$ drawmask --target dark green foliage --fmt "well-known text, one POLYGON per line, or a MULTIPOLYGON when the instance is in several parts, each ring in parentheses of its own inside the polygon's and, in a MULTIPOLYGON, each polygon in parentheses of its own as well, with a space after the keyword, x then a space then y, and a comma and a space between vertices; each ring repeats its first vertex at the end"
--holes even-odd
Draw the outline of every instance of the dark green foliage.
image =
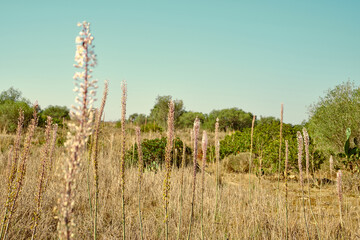
POLYGON ((194 112, 191 111, 183 113, 180 117, 178 123, 179 127, 184 128, 192 128, 194 124, 196 118, 197 116, 200 121, 201 125, 205 122, 207 116, 204 114, 200 112, 194 112))
POLYGON ((253 115, 242 110, 237 108, 229 108, 231 109, 214 110, 210 113, 204 124, 204 127, 209 130, 214 131, 215 126, 216 118, 219 118, 219 130, 223 131, 230 130, 241 130, 245 128, 251 127, 253 115))
MULTIPOLYGON (((269 172, 275 172, 277 171, 279 155, 279 137, 280 121, 271 121, 271 123, 261 123, 256 125, 254 129, 253 152, 256 157, 253 162, 258 163, 258 157, 262 152, 262 168, 269 172)), ((221 159, 232 154, 237 154, 250 151, 250 140, 251 128, 246 128, 241 131, 236 131, 234 134, 226 136, 224 140, 220 141, 220 155, 221 159)), ((288 139, 289 147, 289 168, 297 169, 297 143, 296 132, 301 131, 302 127, 300 126, 293 126, 290 124, 283 124, 283 141, 288 139)), ((315 149, 310 138, 310 157, 311 167, 315 169, 319 168, 321 163, 326 159, 323 154, 315 149)), ((285 143, 283 142, 282 146, 282 154, 283 158, 281 164, 281 168, 284 169, 285 143)))
POLYGON ((352 172, 359 172, 360 168, 360 152, 359 143, 357 137, 353 137, 353 144, 350 142, 351 138, 351 129, 347 127, 346 132, 346 141, 344 147, 344 151, 346 158, 343 158, 342 162, 345 166, 346 168, 352 172), (350 146, 353 145, 353 147, 350 146))
MULTIPOLYGON (((165 151, 167 140, 164 136, 163 138, 151 139, 150 140, 146 139, 141 143, 143 155, 144 168, 150 169, 156 166, 160 166, 164 163, 165 157, 165 151)), ((172 164, 175 164, 179 167, 181 163, 182 154, 183 148, 183 143, 178 137, 174 141, 174 145, 172 153, 172 164), (174 148, 177 151, 176 158, 174 163, 174 148)), ((126 156, 126 160, 128 164, 131 163, 135 164, 138 160, 137 149, 137 144, 135 144, 135 148, 133 153, 133 149, 128 150, 126 156), (134 153, 134 160, 132 158, 134 153)), ((186 147, 186 157, 187 161, 190 161, 191 153, 191 149, 188 147, 186 147)))
POLYGON ((51 106, 50 104, 50 106, 46 108, 40 113, 39 126, 45 126, 47 117, 48 116, 52 117, 53 123, 59 124, 57 125, 60 127, 62 127, 64 119, 65 120, 70 120, 70 116, 69 113, 70 113, 69 109, 65 106, 51 106))

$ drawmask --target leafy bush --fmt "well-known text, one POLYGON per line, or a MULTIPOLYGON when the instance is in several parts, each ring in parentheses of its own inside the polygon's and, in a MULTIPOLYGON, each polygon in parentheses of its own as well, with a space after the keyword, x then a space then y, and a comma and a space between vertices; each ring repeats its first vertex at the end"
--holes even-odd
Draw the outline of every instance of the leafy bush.
MULTIPOLYGON (((162 166, 165 160, 165 151, 167 139, 164 136, 163 138, 151 139, 146 139, 141 143, 143 155, 144 168, 145 167, 149 169, 154 168, 154 166, 162 166)), ((174 142, 175 142, 172 153, 172 164, 174 160, 177 167, 181 166, 180 165, 182 160, 183 142, 177 137, 174 142), (177 152, 176 159, 174 155, 174 150, 177 152)), ((128 150, 126 154, 126 159, 127 163, 134 162, 132 163, 137 163, 138 159, 137 148, 137 144, 135 144, 134 154, 134 158, 132 162, 133 149, 128 150)), ((191 149, 188 147, 186 147, 186 165, 190 161, 191 157, 191 149)))
MULTIPOLYGON (((262 153, 262 168, 269 172, 276 172, 278 168, 279 148, 279 134, 280 122, 276 121, 272 121, 271 123, 261 124, 257 125, 254 129, 253 146, 253 152, 256 158, 262 153)), ((220 156, 222 159, 230 155, 235 155, 244 152, 250 152, 250 142, 251 128, 247 128, 242 131, 236 131, 234 134, 226 136, 220 143, 220 156)), ((296 132, 301 130, 301 126, 293 126, 290 124, 283 124, 283 132, 282 155, 281 169, 284 169, 285 149, 285 145, 284 140, 288 140, 289 146, 289 167, 291 168, 298 169, 297 158, 297 143, 296 132)), ((325 156, 319 151, 315 149, 310 138, 310 158, 312 166, 311 167, 315 169, 319 169, 321 164, 325 161, 325 156)), ((258 159, 253 159, 256 164, 258 159)))

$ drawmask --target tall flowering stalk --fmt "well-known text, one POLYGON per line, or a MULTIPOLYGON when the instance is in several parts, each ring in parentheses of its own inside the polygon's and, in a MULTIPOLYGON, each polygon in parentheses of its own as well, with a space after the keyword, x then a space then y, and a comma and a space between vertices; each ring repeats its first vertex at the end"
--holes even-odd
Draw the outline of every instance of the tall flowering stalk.
POLYGON ((337 173, 337 190, 339 202, 339 206, 340 220, 340 226, 342 227, 344 222, 343 221, 342 207, 343 203, 342 185, 342 173, 340 169, 337 173))
POLYGON ((299 177, 299 182, 301 186, 302 196, 303 210, 303 214, 306 227, 307 235, 308 239, 310 239, 310 238, 307 221, 306 216, 305 202, 304 193, 304 184, 302 167, 302 163, 303 145, 303 138, 300 131, 297 132, 298 148, 298 159, 299 177))
POLYGON ((108 92, 108 83, 106 80, 101 105, 99 111, 97 111, 95 122, 95 130, 93 139, 92 152, 91 158, 93 163, 94 169, 94 176, 95 194, 94 215, 94 230, 93 235, 94 239, 97 239, 97 222, 98 206, 99 192, 99 188, 98 161, 98 146, 100 130, 101 119, 102 117, 106 101, 108 92))
POLYGON ((200 126, 200 121, 197 117, 194 122, 193 134, 193 138, 194 142, 193 141, 194 146, 193 155, 193 186, 192 193, 191 212, 190 219, 188 236, 187 239, 189 240, 191 235, 191 231, 194 213, 195 196, 196 184, 196 177, 197 161, 198 147, 197 149, 198 142, 198 138, 200 126))
POLYGON ((126 135, 125 131, 126 109, 127 89, 127 85, 126 81, 123 81, 121 86, 122 92, 122 98, 121 102, 122 106, 121 119, 121 146, 120 167, 121 187, 122 211, 122 215, 123 235, 123 239, 125 240, 126 235, 125 228, 126 224, 125 219, 125 155, 126 151, 125 147, 126 135))
POLYGON ((92 69, 96 64, 96 55, 94 54, 92 42, 94 38, 90 32, 90 23, 84 22, 77 25, 82 28, 76 39, 75 67, 83 71, 74 73, 75 86, 74 91, 79 95, 75 98, 76 106, 72 106, 71 117, 75 122, 68 124, 69 130, 65 145, 67 149, 67 156, 64 167, 64 189, 60 201, 59 235, 59 239, 73 239, 75 230, 74 211, 76 188, 76 180, 83 157, 86 143, 92 131, 93 119, 93 110, 92 106, 96 92, 96 84, 97 80, 91 80, 92 69))
POLYGON ((217 218, 219 193, 219 180, 220 182, 219 175, 219 170, 220 152, 219 133, 219 120, 217 117, 215 125, 215 148, 216 166, 216 193, 215 206, 215 210, 214 219, 216 223, 217 218))
POLYGON ((141 134, 140 127, 136 127, 136 139, 137 143, 138 161, 138 208, 140 227, 140 236, 142 240, 143 238, 143 228, 142 224, 141 205, 141 193, 142 177, 144 164, 143 163, 143 156, 141 144, 141 134))
POLYGON ((37 228, 39 219, 40 219, 40 214, 42 197, 45 189, 44 184, 48 174, 47 171, 47 167, 49 159, 50 153, 51 137, 52 119, 49 115, 47 118, 47 122, 45 132, 45 143, 43 147, 42 146, 41 156, 41 160, 42 160, 40 168, 40 174, 39 181, 38 190, 36 198, 36 208, 34 213, 34 217, 32 237, 31 239, 35 238, 37 228))
POLYGON ((174 134, 174 105, 173 101, 169 101, 169 109, 167 122, 168 126, 167 133, 167 142, 165 152, 165 164, 166 172, 164 181, 163 186, 163 197, 164 201, 165 217, 164 221, 165 223, 165 229, 166 239, 168 239, 168 210, 170 186, 171 168, 171 154, 173 142, 174 134))
POLYGON ((201 229, 202 239, 204 239, 204 230, 203 211, 204 194, 205 184, 205 170, 206 160, 207 148, 208 140, 206 131, 203 131, 202 144, 203 157, 202 158, 202 171, 201 180, 202 184, 201 189, 201 229))

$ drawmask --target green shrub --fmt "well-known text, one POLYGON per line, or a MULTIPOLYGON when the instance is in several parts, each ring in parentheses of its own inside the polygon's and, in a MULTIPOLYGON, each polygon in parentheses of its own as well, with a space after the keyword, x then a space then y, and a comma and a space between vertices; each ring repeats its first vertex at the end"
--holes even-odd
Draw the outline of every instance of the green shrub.
MULTIPOLYGON (((268 172, 276 172, 278 168, 279 150, 279 137, 280 121, 272 121, 272 122, 255 126, 254 130, 253 145, 253 153, 255 154, 254 163, 258 163, 258 158, 262 153, 262 168, 268 172)), ((242 152, 250 152, 250 140, 251 128, 247 128, 242 131, 237 131, 233 134, 226 136, 220 143, 220 155, 221 159, 225 158, 226 156, 238 154, 242 152)), ((297 156, 297 143, 296 132, 301 130, 302 126, 293 126, 289 124, 283 124, 283 141, 287 140, 289 144, 289 168, 298 169, 297 156)), ((321 164, 325 161, 325 156, 319 151, 315 149, 310 138, 310 156, 311 168, 319 169, 321 164)), ((285 143, 283 142, 282 147, 282 156, 281 169, 284 170, 285 148, 285 143)), ((303 157, 304 161, 304 167, 305 165, 305 157, 303 157)))
MULTIPOLYGON (((162 166, 164 162, 165 156, 165 151, 167 140, 164 136, 163 138, 151 139, 145 139, 141 144, 142 148, 143 156, 144 167, 151 170, 151 169, 162 166)), ((183 142, 178 138, 176 138, 172 153, 172 161, 175 161, 174 165, 180 166, 182 160, 183 142), (175 158, 174 156, 174 149, 177 153, 175 158)), ((126 156, 126 160, 127 164, 133 164, 137 163, 138 159, 137 148, 137 144, 135 144, 135 148, 133 153, 133 149, 128 150, 126 156), (134 159, 131 158, 134 156, 134 159)), ((191 162, 191 149, 188 147, 186 147, 186 163, 191 162)))

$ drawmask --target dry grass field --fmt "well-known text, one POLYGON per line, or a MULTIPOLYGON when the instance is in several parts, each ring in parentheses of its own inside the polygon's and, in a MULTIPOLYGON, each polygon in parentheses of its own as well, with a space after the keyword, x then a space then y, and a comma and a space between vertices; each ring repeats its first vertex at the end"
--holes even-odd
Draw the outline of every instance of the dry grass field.
MULTIPOLYGON (((215 207, 216 191, 215 164, 209 162, 206 167, 204 197, 204 239, 286 239, 286 222, 284 181, 280 181, 279 190, 276 176, 265 176, 260 179, 251 174, 251 199, 249 195, 249 175, 227 172, 225 168, 221 168, 221 180, 218 216, 215 221, 215 207)), ((333 183, 311 186, 310 202, 305 191, 305 205, 310 239, 355 239, 359 237, 359 196, 355 191, 345 191, 343 198, 343 225, 339 220, 339 204, 335 182, 336 178, 332 178, 333 183), (311 205, 315 221, 309 208, 309 201, 311 205)), ((98 239, 120 239, 122 235, 122 216, 120 182, 120 130, 107 127, 102 132, 98 162, 99 176, 98 239)), ((23 187, 16 206, 16 210, 11 222, 7 239, 31 239, 34 214, 41 164, 40 157, 42 135, 39 131, 33 141, 23 187)), ((183 169, 173 168, 170 180, 171 184, 168 216, 169 224, 169 239, 176 239, 180 228, 180 239, 187 239, 190 217, 193 173, 191 164, 183 169), (182 171, 184 175, 183 201, 181 225, 179 225, 180 204, 179 206, 180 186, 182 171)), ((164 206, 162 190, 165 170, 156 172, 144 170, 141 198, 143 239, 161 239, 165 238, 164 227, 164 206)), ((63 186, 63 164, 65 156, 65 147, 56 146, 52 170, 48 175, 49 180, 44 192, 36 238, 41 239, 58 239, 59 201, 63 186)), ((93 165, 83 161, 77 179, 77 185, 74 211, 76 239, 93 239, 93 217, 90 210, 89 191, 93 206, 94 192, 93 165)), ((125 169, 125 210, 127 239, 140 239, 138 207, 138 170, 136 166, 125 169)), ((289 180, 288 189, 288 239, 307 239, 307 232, 303 216, 301 188, 296 180, 289 180)), ((2 178, 0 201, 4 206, 7 196, 7 184, 9 171, 8 160, 8 150, 12 137, 2 135, 1 140, 0 173, 2 178)), ((191 239, 201 239, 200 199, 201 179, 197 177, 196 197, 191 239)), ((191 140, 185 131, 176 133, 186 141, 191 140)), ((134 137, 129 135, 127 149, 131 148, 134 137)), ((161 136, 153 133, 142 137, 147 138, 161 136)), ((227 133, 221 133, 222 137, 227 133)), ((209 142, 214 140, 210 137, 209 142)))

